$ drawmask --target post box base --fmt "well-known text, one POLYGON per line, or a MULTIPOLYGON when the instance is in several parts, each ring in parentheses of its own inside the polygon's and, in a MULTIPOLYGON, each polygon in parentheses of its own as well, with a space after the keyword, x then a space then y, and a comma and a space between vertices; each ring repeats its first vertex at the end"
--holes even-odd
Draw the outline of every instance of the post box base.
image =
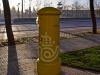
POLYGON ((37 59, 37 71, 38 75, 60 75, 61 71, 61 60, 59 58, 59 61, 55 62, 45 63, 38 60, 40 59, 37 59))

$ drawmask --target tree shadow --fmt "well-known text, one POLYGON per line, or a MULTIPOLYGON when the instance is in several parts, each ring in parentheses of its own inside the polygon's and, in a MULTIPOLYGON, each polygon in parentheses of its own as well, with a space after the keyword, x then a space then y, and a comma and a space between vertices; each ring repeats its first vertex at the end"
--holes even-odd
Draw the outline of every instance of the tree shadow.
POLYGON ((96 43, 96 44, 100 44, 99 37, 100 39, 100 36, 95 36, 93 33, 93 35, 81 36, 80 36, 76 34, 74 35, 77 36, 83 39, 96 43))
POLYGON ((76 36, 81 38, 95 43, 100 44, 100 41, 97 40, 100 38, 100 36, 89 35, 85 36, 80 36, 82 35, 72 33, 61 31, 62 33, 72 35, 76 36), (91 38, 91 36, 92 36, 92 37, 91 38))
POLYGON ((67 74, 63 71, 61 71, 60 75, 65 75, 67 74))
POLYGON ((17 55, 16 46, 8 46, 8 64, 7 68, 8 66, 7 71, 7 75, 20 75, 19 68, 17 55))

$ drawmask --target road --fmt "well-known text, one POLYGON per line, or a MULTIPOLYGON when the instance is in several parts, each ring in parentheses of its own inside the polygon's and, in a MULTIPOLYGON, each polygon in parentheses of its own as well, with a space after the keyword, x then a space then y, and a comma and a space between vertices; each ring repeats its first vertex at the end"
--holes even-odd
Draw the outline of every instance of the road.
MULTIPOLYGON (((64 21, 60 22, 60 33, 66 32, 71 33, 79 32, 88 31, 92 30, 92 24, 91 20, 67 20, 69 21, 64 21)), ((18 25, 14 24, 13 23, 12 27, 15 38, 24 37, 37 36, 38 34, 38 28, 36 24, 16 24, 18 25)), ((1 25, 0 23, 0 39, 7 39, 6 34, 6 32, 5 25, 1 25)), ((100 20, 97 20, 97 24, 99 30, 100 28, 100 20)))

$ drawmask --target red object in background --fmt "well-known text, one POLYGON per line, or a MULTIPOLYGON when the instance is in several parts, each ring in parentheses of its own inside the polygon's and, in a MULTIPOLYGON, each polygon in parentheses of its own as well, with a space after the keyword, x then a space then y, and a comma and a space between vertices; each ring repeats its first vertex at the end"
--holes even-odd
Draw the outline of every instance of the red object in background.
POLYGON ((42 42, 42 39, 40 35, 39 37, 39 41, 42 42))

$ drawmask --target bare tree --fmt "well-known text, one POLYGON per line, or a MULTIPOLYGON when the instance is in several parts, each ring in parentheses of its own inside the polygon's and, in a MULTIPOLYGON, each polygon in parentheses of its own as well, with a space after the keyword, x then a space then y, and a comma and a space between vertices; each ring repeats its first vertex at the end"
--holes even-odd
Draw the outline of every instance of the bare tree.
POLYGON ((82 11, 78 11, 84 8, 83 7, 79 1, 78 0, 74 0, 74 1, 71 7, 72 7, 72 10, 74 10, 73 13, 74 17, 77 18, 80 16, 80 12, 82 11))
POLYGON ((87 0, 85 4, 84 5, 84 9, 86 10, 90 10, 89 0, 87 0))
POLYGON ((48 7, 52 6, 52 2, 51 2, 48 0, 44 0, 43 5, 44 3, 44 7, 48 7))
POLYGON ((42 4, 42 1, 40 0, 36 0, 36 9, 35 7, 36 12, 39 10, 42 4))
POLYGON ((33 8, 32 13, 32 17, 35 17, 33 18, 37 17, 36 11, 34 7, 33 8))
POLYGON ((92 21, 93 26, 92 29, 93 34, 96 34, 97 32, 97 28, 95 15, 94 10, 94 4, 93 6, 94 0, 90 0, 90 9, 92 21))
POLYGON ((13 6, 11 9, 11 18, 13 19, 17 17, 17 11, 15 7, 13 6))
POLYGON ((25 9, 25 12, 23 14, 24 18, 28 18, 29 16, 28 17, 29 13, 29 9, 25 9))
POLYGON ((79 1, 75 0, 72 5, 72 8, 74 8, 74 10, 81 10, 82 8, 82 6, 79 1))
POLYGON ((96 17, 99 16, 100 18, 100 1, 96 0, 94 0, 94 8, 96 17))
POLYGON ((94 0, 94 9, 98 10, 96 9, 100 8, 100 1, 96 0, 94 0))
POLYGON ((2 0, 3 4, 4 12, 5 22, 7 35, 8 41, 8 45, 15 45, 14 36, 12 31, 11 22, 11 16, 9 4, 8 0, 2 0))

